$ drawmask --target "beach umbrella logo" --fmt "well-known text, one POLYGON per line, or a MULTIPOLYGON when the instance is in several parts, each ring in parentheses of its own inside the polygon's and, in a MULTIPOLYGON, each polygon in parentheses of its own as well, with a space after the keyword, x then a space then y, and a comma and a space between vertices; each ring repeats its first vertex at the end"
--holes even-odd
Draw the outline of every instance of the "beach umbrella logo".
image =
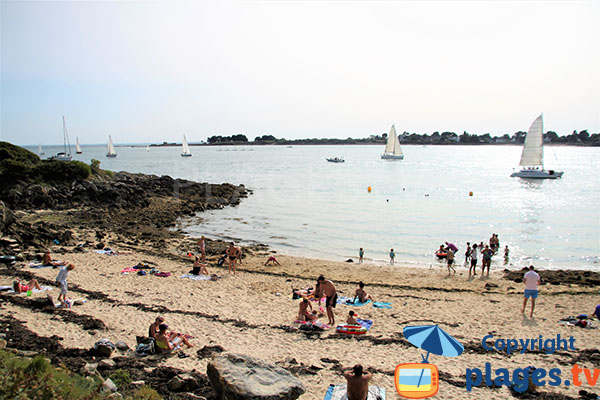
POLYGON ((406 339, 415 346, 428 352, 425 356, 421 355, 422 359, 421 363, 409 363, 399 364, 396 368, 394 377, 396 390, 400 396, 411 399, 422 399, 434 396, 439 391, 439 374, 437 366, 428 362, 429 355, 432 353, 437 355, 449 357, 455 357, 461 354, 464 350, 464 346, 457 340, 450 335, 437 325, 425 325, 423 326, 408 326, 403 329, 403 333, 406 339))

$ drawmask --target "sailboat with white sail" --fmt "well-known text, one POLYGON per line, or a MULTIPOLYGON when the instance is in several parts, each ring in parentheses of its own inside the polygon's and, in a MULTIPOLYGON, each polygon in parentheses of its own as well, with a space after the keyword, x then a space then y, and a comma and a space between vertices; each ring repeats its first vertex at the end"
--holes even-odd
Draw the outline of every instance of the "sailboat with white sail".
POLYGON ((385 152, 381 155, 381 159, 400 160, 404 159, 404 157, 394 125, 393 124, 388 134, 385 152))
POLYGON ((543 113, 532 123, 525 138, 524 144, 520 161, 521 171, 512 173, 510 177, 517 177, 531 179, 556 179, 561 177, 564 172, 544 169, 543 142, 543 113))
POLYGON ((182 150, 181 156, 184 157, 191 157, 192 155, 189 148, 185 135, 183 135, 182 150))
POLYGON ((64 151, 58 153, 54 156, 50 158, 61 161, 68 161, 72 160, 70 143, 68 138, 68 134, 65 121, 65 117, 63 115, 63 135, 64 147, 64 151))
POLYGON ((45 153, 42 149, 42 145, 40 144, 39 143, 38 150, 38 155, 43 156, 41 155, 45 155, 45 153))
POLYGON ((108 157, 113 158, 117 156, 114 145, 113 144, 111 136, 109 134, 108 147, 108 151, 106 155, 106 157, 108 157))
POLYGON ((150 147, 148 144, 146 147, 146 151, 149 152, 150 151, 150 147))
POLYGON ((76 137, 76 154, 82 154, 82 150, 79 142, 78 137, 76 137))

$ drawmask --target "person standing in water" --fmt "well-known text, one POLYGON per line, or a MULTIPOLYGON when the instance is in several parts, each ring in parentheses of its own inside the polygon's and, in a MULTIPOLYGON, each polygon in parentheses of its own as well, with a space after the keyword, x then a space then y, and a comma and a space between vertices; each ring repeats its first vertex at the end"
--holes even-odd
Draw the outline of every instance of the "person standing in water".
POLYGON ((390 260, 390 264, 393 265, 394 265, 395 259, 395 253, 393 248, 391 248, 389 254, 390 260))
POLYGON ((359 250, 359 264, 362 264, 363 262, 364 251, 362 247, 359 250))

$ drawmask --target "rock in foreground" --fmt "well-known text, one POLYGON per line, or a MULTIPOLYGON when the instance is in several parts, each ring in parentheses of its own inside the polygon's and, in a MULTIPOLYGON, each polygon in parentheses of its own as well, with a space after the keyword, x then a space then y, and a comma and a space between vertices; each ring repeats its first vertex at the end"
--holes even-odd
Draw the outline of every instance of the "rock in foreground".
POLYGON ((284 369, 249 356, 228 353, 230 354, 219 355, 213 358, 207 367, 207 374, 218 399, 225 400, 295 400, 306 391, 300 381, 284 369))

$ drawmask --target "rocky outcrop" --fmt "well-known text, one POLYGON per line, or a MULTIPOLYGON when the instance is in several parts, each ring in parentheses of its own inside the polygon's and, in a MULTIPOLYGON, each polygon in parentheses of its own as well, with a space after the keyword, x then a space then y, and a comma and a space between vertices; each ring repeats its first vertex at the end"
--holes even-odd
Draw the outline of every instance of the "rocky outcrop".
POLYGON ((228 353, 214 357, 207 365, 207 374, 218 399, 225 400, 295 400, 306 391, 300 381, 284 369, 249 356, 228 353))

